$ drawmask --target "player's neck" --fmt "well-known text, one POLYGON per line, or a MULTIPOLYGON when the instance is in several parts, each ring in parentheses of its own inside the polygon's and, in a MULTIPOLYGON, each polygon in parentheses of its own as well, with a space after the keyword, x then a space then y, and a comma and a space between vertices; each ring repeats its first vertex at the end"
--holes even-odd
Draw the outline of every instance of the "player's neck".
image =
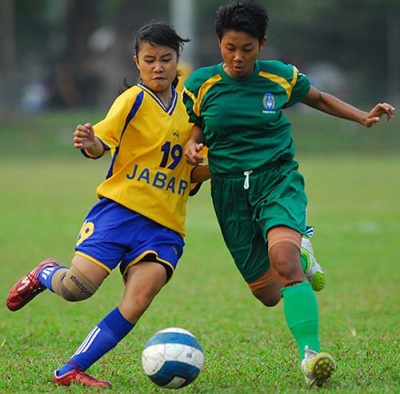
POLYGON ((168 107, 170 103, 172 96, 172 89, 167 89, 167 90, 163 92, 159 92, 155 93, 159 99, 163 102, 166 107, 168 107))

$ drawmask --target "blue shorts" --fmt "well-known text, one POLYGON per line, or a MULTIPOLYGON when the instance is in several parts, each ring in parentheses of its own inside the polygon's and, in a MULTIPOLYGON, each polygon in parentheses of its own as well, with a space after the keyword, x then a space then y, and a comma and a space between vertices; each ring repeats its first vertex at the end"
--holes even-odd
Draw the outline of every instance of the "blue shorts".
POLYGON ((82 227, 75 248, 76 254, 86 258, 110 272, 120 264, 121 275, 125 276, 129 267, 143 260, 158 262, 165 266, 169 280, 183 252, 184 240, 180 234, 157 223, 111 200, 103 198, 90 210, 82 227))

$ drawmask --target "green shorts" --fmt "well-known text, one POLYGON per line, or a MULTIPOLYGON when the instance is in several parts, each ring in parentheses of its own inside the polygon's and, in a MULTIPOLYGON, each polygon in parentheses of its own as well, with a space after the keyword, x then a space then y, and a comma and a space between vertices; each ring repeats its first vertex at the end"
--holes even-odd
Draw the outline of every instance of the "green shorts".
POLYGON ((304 234, 306 226, 306 216, 307 198, 305 192, 304 179, 298 170, 298 164, 295 160, 274 165, 265 169, 254 171, 247 176, 241 174, 222 176, 213 175, 211 182, 211 189, 213 204, 223 237, 236 265, 246 282, 252 282, 260 278, 268 269, 270 265, 267 250, 267 233, 270 228, 280 225, 286 226, 304 234))

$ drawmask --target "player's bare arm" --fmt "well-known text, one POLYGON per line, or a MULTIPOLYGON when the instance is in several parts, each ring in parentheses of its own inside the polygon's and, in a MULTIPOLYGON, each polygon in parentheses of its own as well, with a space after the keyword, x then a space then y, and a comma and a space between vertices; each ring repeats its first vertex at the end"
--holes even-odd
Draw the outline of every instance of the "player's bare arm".
POLYGON ((195 167, 194 167, 191 173, 191 179, 192 183, 200 183, 210 179, 211 176, 208 165, 199 165, 195 167))
POLYGON ((304 104, 328 114, 334 116, 359 123, 367 127, 371 127, 377 123, 383 115, 386 115, 388 120, 393 118, 395 109, 391 104, 385 103, 379 103, 369 112, 364 111, 345 102, 332 95, 320 91, 314 87, 311 87, 309 93, 302 101, 304 104))
POLYGON ((98 138, 96 138, 93 127, 90 123, 85 123, 87 124, 77 126, 75 131, 73 135, 73 139, 74 147, 78 149, 85 149, 91 156, 96 157, 100 157, 104 151, 104 147, 98 138))
POLYGON ((192 132, 191 137, 187 143, 185 147, 185 156, 186 160, 189 164, 196 165, 201 163, 204 161, 204 157, 199 154, 204 147, 203 143, 204 139, 203 131, 201 127, 195 124, 192 128, 192 132))

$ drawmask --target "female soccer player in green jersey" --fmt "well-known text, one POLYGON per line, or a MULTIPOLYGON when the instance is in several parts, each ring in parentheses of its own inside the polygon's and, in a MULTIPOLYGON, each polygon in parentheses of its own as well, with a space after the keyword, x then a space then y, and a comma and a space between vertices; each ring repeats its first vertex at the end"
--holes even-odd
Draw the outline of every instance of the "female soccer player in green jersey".
POLYGON ((97 159, 110 150, 112 154, 112 161, 105 181, 96 189, 100 200, 88 214, 79 235, 71 268, 59 265, 53 258, 43 261, 31 272, 19 280, 10 291, 7 301, 8 308, 13 311, 20 309, 41 292, 48 289, 69 301, 81 301, 93 295, 112 270, 119 266, 126 285, 121 302, 88 335, 82 344, 64 366, 54 372, 53 383, 60 385, 78 384, 101 387, 111 385, 108 381, 97 379, 85 373, 90 366, 119 343, 132 329, 157 294, 171 277, 182 254, 184 245, 186 206, 192 183, 201 182, 209 178, 208 166, 194 167, 186 162, 183 153, 184 146, 190 137, 191 129, 181 95, 174 89, 180 52, 186 40, 177 35, 173 28, 163 22, 153 22, 142 27, 138 32, 134 59, 140 74, 140 83, 129 88, 116 99, 104 120, 93 126, 89 123, 77 126, 73 139, 75 148, 81 149, 86 156, 97 159))
POLYGON ((237 266, 254 296, 267 306, 275 306, 283 296, 285 316, 288 326, 298 345, 302 369, 308 385, 322 385, 331 375, 335 369, 335 361, 330 354, 321 352, 318 327, 319 315, 316 297, 304 273, 300 258, 301 239, 305 231, 307 201, 303 177, 298 170, 298 164, 294 159, 294 147, 290 123, 282 110, 300 102, 331 115, 354 121, 369 128, 377 123, 382 115, 392 118, 394 111, 392 104, 379 103, 369 112, 365 112, 311 86, 307 77, 293 66, 277 61, 256 60, 265 45, 268 16, 265 8, 253 1, 234 1, 218 8, 216 19, 216 30, 223 63, 197 70, 185 81, 184 100, 191 121, 195 124, 190 142, 186 146, 185 155, 189 163, 196 164, 203 160, 199 153, 205 144, 208 148, 208 161, 212 177, 211 186, 213 204, 225 242, 231 253, 237 266))

